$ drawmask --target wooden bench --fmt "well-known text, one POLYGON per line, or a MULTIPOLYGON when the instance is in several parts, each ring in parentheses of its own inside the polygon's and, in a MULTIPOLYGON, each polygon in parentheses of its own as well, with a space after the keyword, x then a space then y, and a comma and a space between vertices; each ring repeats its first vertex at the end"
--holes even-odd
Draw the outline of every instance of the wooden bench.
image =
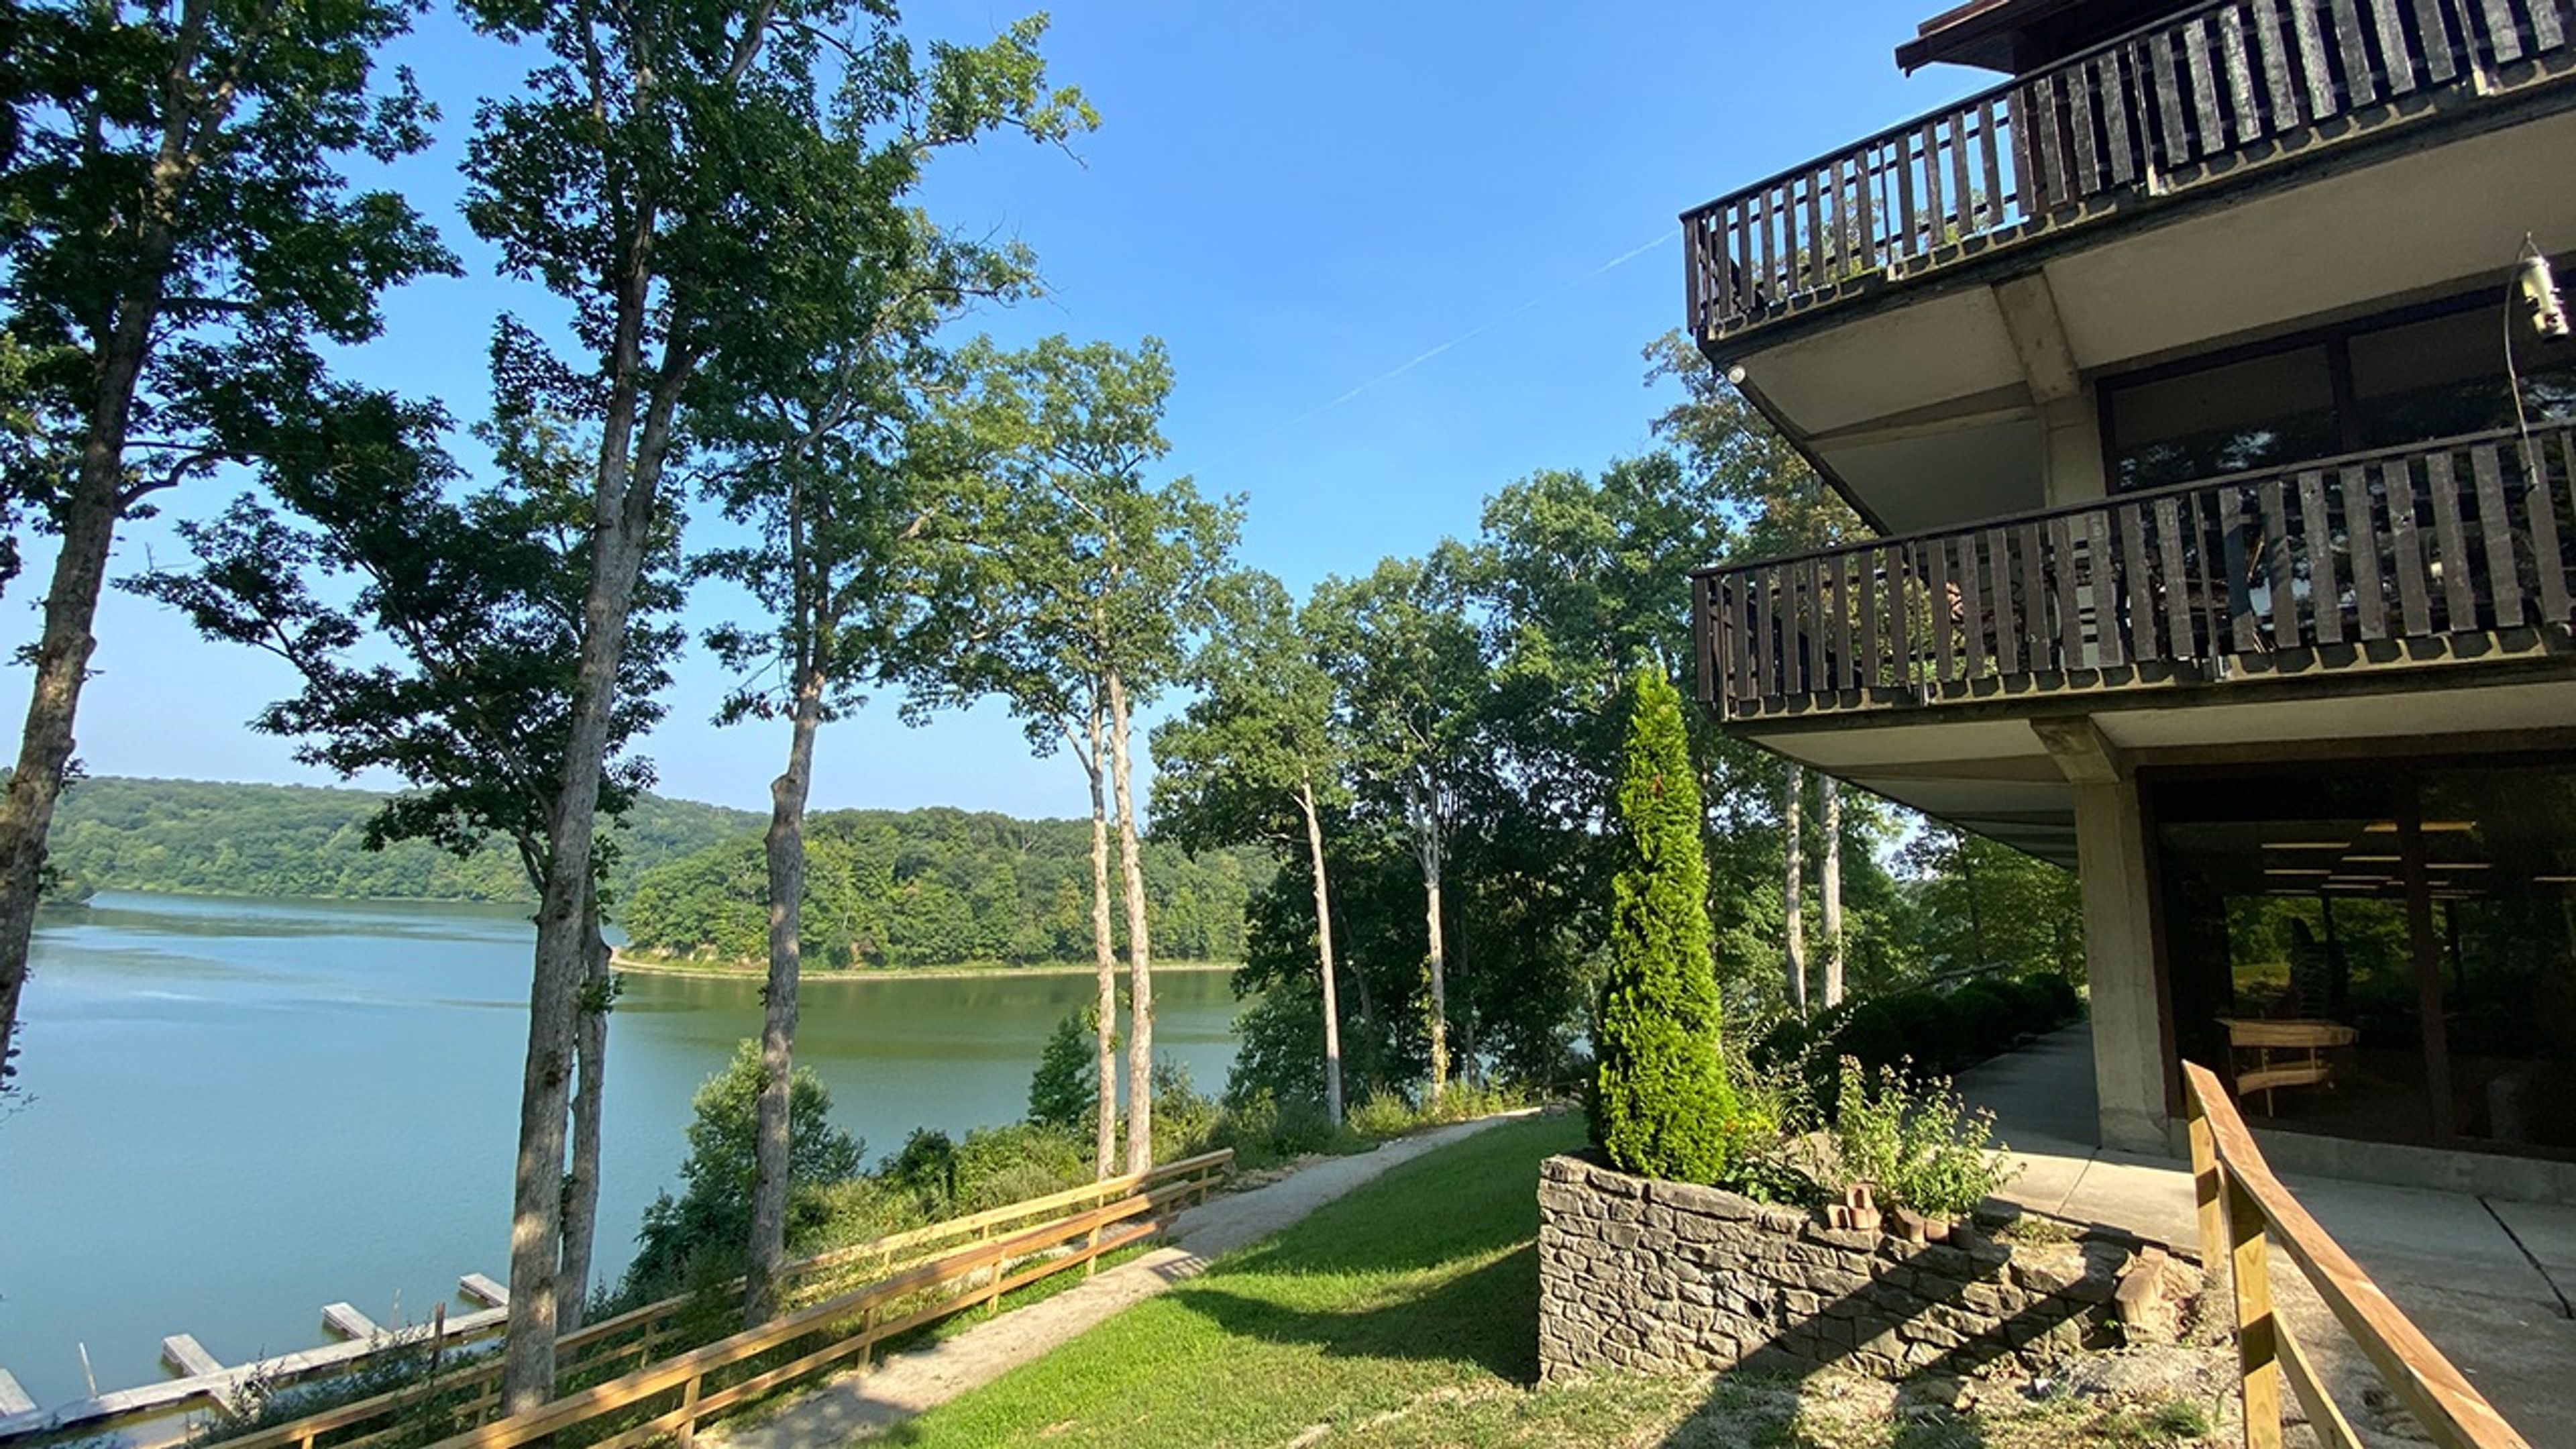
POLYGON ((2219 1018, 2229 1033, 2231 1077, 2234 1094, 2240 1102, 2256 1091, 2264 1095, 2263 1115, 2274 1115, 2273 1092, 2283 1087, 2328 1086, 2333 1080, 2333 1065, 2323 1054, 2327 1049, 2350 1046, 2358 1040, 2358 1028, 2326 1020, 2219 1018), (2238 1065, 2238 1053, 2254 1052, 2255 1062, 2251 1069, 2238 1065), (2274 1052, 2290 1053, 2289 1059, 2275 1061, 2274 1052))

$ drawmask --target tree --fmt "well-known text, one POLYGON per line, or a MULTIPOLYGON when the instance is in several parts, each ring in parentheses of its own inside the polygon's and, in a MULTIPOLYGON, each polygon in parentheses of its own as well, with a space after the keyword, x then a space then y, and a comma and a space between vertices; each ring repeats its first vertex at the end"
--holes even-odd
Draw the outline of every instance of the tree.
POLYGON ((1789 764, 1783 799, 1781 828, 1784 860, 1783 903, 1783 954, 1787 995, 1791 1009, 1800 1017, 1808 1015, 1810 999, 1804 914, 1804 863, 1803 830, 1806 770, 1794 761, 1789 764))
POLYGON ((1054 1028, 1043 1048, 1029 1087, 1028 1120, 1070 1134, 1078 1131, 1092 1114, 1097 1095, 1097 1064, 1091 1048, 1096 1031, 1092 1008, 1086 1007, 1069 1012, 1054 1028))
POLYGON ((236 423, 326 387, 317 341, 354 346, 377 334, 379 293, 418 275, 455 267, 432 231, 398 195, 354 189, 336 168, 354 154, 385 162, 425 147, 433 114, 405 71, 378 87, 373 52, 406 29, 413 7, 398 0, 331 0, 304 6, 264 0, 186 0, 168 8, 102 3, 9 9, 8 152, 0 176, 0 268, 5 268, 10 369, 18 372, 3 493, 9 513, 30 510, 60 539, 38 638, 29 653, 35 676, 16 765, 0 798, 0 1089, 6 1086, 48 831, 72 755, 77 708, 95 642, 92 630, 117 525, 163 490, 254 456, 236 423))
POLYGON ((681 447, 702 369, 756 378, 764 359, 781 369, 802 366, 820 339, 857 335, 867 315, 854 261, 871 254, 884 213, 863 199, 900 193, 929 152, 1005 125, 1053 141, 1089 117, 1078 96, 1048 89, 1036 46, 1044 21, 1022 21, 984 47, 931 46, 925 64, 897 32, 893 6, 833 0, 466 1, 467 17, 488 34, 537 40, 547 52, 519 94, 484 104, 468 151, 466 218, 512 276, 540 281, 569 304, 578 362, 555 357, 525 328, 513 328, 500 410, 550 408, 585 419, 593 463, 590 502, 593 559, 537 931, 514 1193, 504 1411, 532 1409, 553 1392, 564 1085, 573 1050, 596 791, 638 577, 664 509, 663 476, 681 447), (839 83, 825 87, 827 54, 839 83))
POLYGON ((790 729, 786 765, 774 782, 765 854, 769 905, 759 1160, 752 1201, 744 1316, 755 1323, 774 1313, 774 1279, 785 1263, 789 1086, 793 1063, 806 865, 805 819, 816 736, 822 724, 856 707, 907 635, 940 600, 914 567, 920 532, 948 503, 942 486, 979 462, 971 430, 942 429, 921 394, 942 384, 949 364, 933 336, 973 298, 1016 296, 1031 284, 1034 266, 1022 248, 983 246, 944 236, 885 196, 866 199, 886 211, 879 248, 856 265, 867 321, 854 336, 828 338, 804 368, 780 373, 768 357, 737 391, 720 369, 699 409, 701 438, 732 455, 709 488, 728 518, 753 530, 755 542, 706 554, 696 570, 740 584, 767 614, 758 626, 727 625, 711 633, 708 643, 745 682, 727 700, 717 722, 785 717, 790 729))
POLYGON ((1595 1034, 1599 1060, 1593 1129, 1596 1140, 1617 1167, 1642 1176, 1711 1183, 1726 1169, 1737 1113, 1720 1051, 1720 1006, 1711 962, 1700 810, 1678 695, 1658 669, 1639 670, 1618 802, 1622 864, 1614 882, 1606 984, 1595 1034))
POLYGON ((990 487, 964 509, 945 566, 980 625, 906 667, 913 712, 999 694, 1040 753, 1069 748, 1090 784, 1094 838, 1093 919, 1100 974, 1101 1090, 1097 1169, 1106 1178, 1114 1150, 1116 997, 1108 880, 1108 842, 1115 822, 1129 957, 1127 1166, 1137 1172, 1151 1166, 1152 1029, 1150 927, 1133 793, 1132 713, 1180 674, 1193 636, 1209 623, 1211 587, 1230 568, 1241 521, 1239 500, 1205 501, 1186 477, 1151 486, 1144 472, 1168 450, 1158 422, 1172 382, 1168 356, 1153 338, 1135 353, 1052 337, 1016 354, 969 349, 974 395, 959 404, 985 412, 996 437, 1015 428, 1018 440, 990 487))
POLYGON ((1217 624, 1191 668, 1201 694, 1182 715, 1155 729, 1152 744, 1159 771, 1153 809, 1158 830, 1191 847, 1264 841, 1285 856, 1303 844, 1310 874, 1324 1060, 1325 1107, 1336 1130, 1344 1116, 1339 1010, 1323 821, 1339 794, 1341 754, 1334 727, 1334 682, 1316 658, 1310 635, 1283 586, 1269 574, 1248 571, 1225 581, 1217 624))
POLYGON ((1465 616, 1464 558, 1452 544, 1428 561, 1385 559, 1366 579, 1320 585, 1313 611, 1328 670, 1338 683, 1353 768, 1408 844, 1419 868, 1424 899, 1430 1091, 1435 1100, 1445 1089, 1451 1064, 1442 893, 1453 837, 1460 824, 1477 714, 1488 679, 1478 632, 1465 616))
MULTIPOLYGON (((180 525, 196 567, 147 573, 126 586, 182 610, 208 639, 254 647, 284 660, 303 680, 299 693, 262 711, 253 728, 299 740, 296 758, 347 777, 384 769, 412 787, 382 804, 364 827, 369 849, 416 838, 468 857, 496 837, 508 845, 531 893, 543 889, 564 756, 581 606, 589 587, 581 466, 544 418, 508 417, 487 432, 506 482, 453 499, 454 467, 438 446, 439 412, 344 386, 295 410, 236 421, 236 431, 254 440, 273 507, 245 495, 216 519, 180 525), (348 604, 328 602, 316 585, 347 585, 348 604)), ((572 1163, 565 1171, 557 1317, 577 1326, 588 1286, 599 1182, 607 1022, 615 984, 600 926, 609 852, 598 851, 580 902, 583 964, 573 1053, 579 1085, 571 1100, 572 1163)), ((605 748, 609 765, 595 780, 597 815, 621 820, 652 780, 649 762, 621 756, 628 742, 658 721, 666 663, 679 641, 666 616, 677 605, 667 534, 642 587, 605 748)))

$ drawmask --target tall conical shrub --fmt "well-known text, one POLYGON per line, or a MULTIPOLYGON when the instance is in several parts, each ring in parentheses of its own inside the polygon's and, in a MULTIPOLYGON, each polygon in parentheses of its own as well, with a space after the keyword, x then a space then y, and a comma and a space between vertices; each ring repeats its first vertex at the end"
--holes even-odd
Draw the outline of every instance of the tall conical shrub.
POLYGON ((1617 795, 1622 860, 1614 881, 1608 971, 1595 1038, 1599 1066, 1592 1122, 1596 1142, 1619 1169, 1655 1178, 1711 1183, 1723 1173, 1737 1113, 1719 1047, 1720 1005, 1712 962, 1700 804, 1678 694, 1659 671, 1648 667, 1637 676, 1617 795))

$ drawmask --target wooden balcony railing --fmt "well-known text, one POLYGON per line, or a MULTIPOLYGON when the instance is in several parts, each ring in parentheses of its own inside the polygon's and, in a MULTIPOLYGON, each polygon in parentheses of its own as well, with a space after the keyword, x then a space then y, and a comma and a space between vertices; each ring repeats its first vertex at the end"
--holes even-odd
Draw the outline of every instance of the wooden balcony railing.
POLYGON ((1943 702, 2019 691, 2099 688, 2456 656, 2471 638, 2490 656, 2535 651, 2571 626, 2571 470, 2576 470, 2576 427, 2555 424, 2524 439, 2508 430, 2142 492, 1949 530, 1866 542, 1694 575, 1694 611, 1701 698, 1728 719, 1943 702))
POLYGON ((2423 113, 2422 101, 2448 88, 2501 90, 2561 71, 2576 54, 2570 0, 2218 0, 1984 92, 1683 214, 1689 327, 1700 340, 1722 337, 1875 273, 1894 275, 2045 230, 2120 195, 2173 191, 2231 170, 2240 161, 2318 137, 2423 113))
POLYGON ((2251 1449, 2278 1449, 2283 1444, 2281 1387, 2288 1385, 2316 1442, 2331 1449, 2364 1449, 2364 1443, 2333 1398, 2302 1343, 2273 1305, 2267 1246, 2276 1246, 2297 1267, 2376 1373, 2413 1417, 2428 1442, 2443 1449, 2529 1449, 2529 1443, 2493 1408, 2273 1175, 2225 1089, 2205 1067, 2186 1062, 2187 1122, 2203 1263, 2213 1281, 2226 1264, 2236 1329, 2245 1444, 2251 1449))

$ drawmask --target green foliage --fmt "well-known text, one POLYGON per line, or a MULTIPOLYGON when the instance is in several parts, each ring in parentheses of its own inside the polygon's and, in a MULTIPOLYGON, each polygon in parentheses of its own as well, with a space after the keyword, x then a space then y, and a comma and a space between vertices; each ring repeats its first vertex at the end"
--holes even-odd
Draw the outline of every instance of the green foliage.
POLYGON ((2080 979, 2084 969, 2080 891, 2074 873, 1993 841, 1936 823, 1921 832, 1900 856, 1899 865, 1910 877, 1906 887, 1919 911, 1918 950, 1927 969, 1999 967, 2012 974, 2080 979))
MULTIPOLYGON (((1080 821, 1029 820, 934 807, 910 812, 848 811, 811 815, 805 833, 808 868, 801 925, 806 963, 826 969, 1001 962, 1018 964, 1090 961, 1088 824, 1080 821)), ((636 951, 732 963, 766 960, 767 885, 760 834, 748 831, 653 869, 636 882, 619 913, 636 951)), ((1156 947, 1166 959, 1234 960, 1245 950, 1243 916, 1248 893, 1270 868, 1261 854, 1247 848, 1192 855, 1149 841, 1142 858, 1156 947)))
POLYGON ((1652 1177, 1711 1183, 1724 1172, 1738 1115, 1720 1054, 1718 993, 1713 975, 1698 801, 1677 694, 1658 669, 1640 670, 1618 801, 1626 859, 1614 882, 1609 965, 1595 1041, 1600 1063, 1593 1103, 1595 1139, 1616 1167, 1652 1177))
MULTIPOLYGON (((629 1268, 624 1291, 630 1301, 642 1301, 735 1271, 748 1236, 750 1199, 756 1171, 757 1101, 764 1080, 757 1042, 748 1041, 695 1094, 678 1199, 662 1192, 645 1212, 636 1259, 629 1268)), ((810 1069, 797 1069, 790 1094, 790 1241, 794 1241, 825 1223, 823 1189, 858 1172, 864 1144, 829 1123, 830 1095, 810 1069)))
POLYGON ((1030 1082, 1028 1120, 1036 1125, 1078 1134, 1094 1121, 1098 1105, 1097 1006, 1088 1004, 1067 1014, 1050 1033, 1030 1082))
MULTIPOLYGON (((363 899, 533 901, 526 875, 516 854, 496 843, 462 856, 420 838, 371 846, 371 824, 392 797, 365 790, 102 777, 83 777, 66 788, 49 837, 49 858, 64 875, 106 890, 363 899)), ((647 795, 639 796, 610 837, 617 847, 606 880, 613 898, 624 898, 641 872, 749 828, 759 818, 747 812, 647 795)))
POLYGON ((1889 1067, 1866 1072, 1856 1063, 1845 1063, 1835 1109, 1831 1138, 1835 1164, 1833 1190, 1861 1182, 1872 1183, 1881 1202, 1944 1221, 1959 1219, 2008 1181, 2015 1170, 2003 1160, 1992 1138, 1993 1114, 1969 1111, 1942 1079, 1921 1081, 1889 1067))

